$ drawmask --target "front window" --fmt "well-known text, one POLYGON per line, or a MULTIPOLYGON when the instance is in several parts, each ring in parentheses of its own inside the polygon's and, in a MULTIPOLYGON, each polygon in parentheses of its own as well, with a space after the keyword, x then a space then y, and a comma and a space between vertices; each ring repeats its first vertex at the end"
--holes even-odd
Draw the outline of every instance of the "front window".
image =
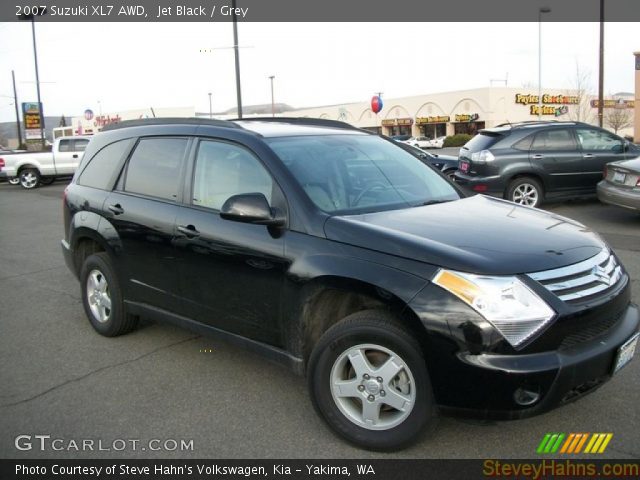
POLYGON ((414 156, 388 141, 376 136, 352 135, 328 135, 273 138, 266 140, 291 172, 316 206, 327 213, 356 213, 395 209, 454 200, 461 197, 449 183, 414 156))

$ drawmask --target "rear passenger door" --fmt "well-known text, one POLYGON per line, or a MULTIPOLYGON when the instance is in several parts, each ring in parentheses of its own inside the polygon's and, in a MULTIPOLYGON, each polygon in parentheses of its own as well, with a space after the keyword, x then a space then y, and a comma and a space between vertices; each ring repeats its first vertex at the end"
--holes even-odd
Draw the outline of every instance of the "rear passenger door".
POLYGON ((625 143, 623 139, 603 130, 592 128, 576 128, 576 133, 582 152, 584 167, 590 185, 593 189, 601 179, 602 181, 604 167, 607 163, 619 160, 623 160, 626 158, 625 149, 625 143))
POLYGON ((179 305, 177 264, 172 243, 176 218, 179 208, 186 153, 191 140, 185 137, 147 137, 139 139, 122 172, 114 191, 109 194, 103 206, 103 214, 109 221, 119 237, 119 245, 113 246, 118 255, 119 267, 124 273, 123 286, 125 298, 177 313, 181 310, 179 305))
POLYGON ((278 323, 280 315, 280 301, 285 269, 284 250, 285 231, 273 232, 267 226, 224 220, 218 214, 225 201, 233 195, 245 193, 262 193, 270 204, 286 211, 286 204, 280 188, 257 156, 242 145, 219 140, 203 139, 194 148, 188 195, 178 213, 175 245, 179 264, 179 274, 184 302, 185 315, 201 323, 271 344, 278 344, 278 323))
POLYGON ((572 131, 568 128, 555 128, 540 131, 534 137, 529 154, 530 162, 535 169, 544 173, 545 177, 545 193, 558 193, 578 189, 585 181, 582 155, 579 149, 572 131))

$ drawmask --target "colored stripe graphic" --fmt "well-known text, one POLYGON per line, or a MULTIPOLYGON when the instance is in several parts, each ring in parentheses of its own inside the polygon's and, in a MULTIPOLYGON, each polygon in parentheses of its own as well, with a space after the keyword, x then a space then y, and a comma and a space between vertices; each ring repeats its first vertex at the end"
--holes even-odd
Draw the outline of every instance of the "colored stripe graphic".
POLYGON ((581 453, 594 454, 602 454, 606 449, 613 436, 613 433, 569 433, 568 435, 564 433, 546 433, 536 450, 537 454, 553 454, 557 453, 564 454, 577 454, 581 453))

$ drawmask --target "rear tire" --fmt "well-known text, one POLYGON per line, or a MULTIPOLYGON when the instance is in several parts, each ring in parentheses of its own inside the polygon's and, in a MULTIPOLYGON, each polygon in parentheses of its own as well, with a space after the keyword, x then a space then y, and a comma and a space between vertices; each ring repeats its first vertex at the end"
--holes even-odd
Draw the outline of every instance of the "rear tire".
POLYGON ((87 257, 82 266, 80 277, 82 298, 85 312, 93 328, 103 336, 112 337, 128 333, 136 327, 138 322, 138 317, 126 313, 124 305, 122 293, 108 254, 100 251, 87 257))
POLYGON ((11 185, 18 185, 20 184, 20 180, 19 177, 12 177, 8 178, 8 183, 11 185))
POLYGON ((50 185, 54 183, 55 179, 55 177, 41 177, 40 182, 41 185, 50 185))
POLYGON ((507 199, 517 204, 538 208, 542 203, 544 195, 543 187, 538 180, 530 177, 521 177, 513 180, 509 185, 507 192, 507 199))
POLYGON ((28 168, 23 170, 19 174, 19 182, 22 187, 26 189, 33 189, 38 187, 40 183, 41 177, 39 171, 36 169, 28 168))
POLYGON ((443 174, 447 176, 451 182, 455 182, 455 172, 458 170, 454 168, 453 169, 449 169, 444 171, 443 174))
POLYGON ((350 315, 329 329, 321 338, 313 350, 308 363, 308 385, 314 408, 335 432, 350 442, 367 449, 384 451, 400 449, 415 441, 417 437, 435 422, 436 408, 429 377, 420 345, 410 333, 389 313, 376 310, 366 310, 350 315))

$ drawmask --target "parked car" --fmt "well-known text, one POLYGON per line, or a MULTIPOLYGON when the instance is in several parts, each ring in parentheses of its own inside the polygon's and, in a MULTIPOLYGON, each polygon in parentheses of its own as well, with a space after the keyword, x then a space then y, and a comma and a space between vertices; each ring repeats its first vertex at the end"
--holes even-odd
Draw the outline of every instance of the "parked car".
POLYGON ((405 143, 399 143, 399 145, 407 151, 413 154, 426 163, 433 166, 444 173, 450 180, 455 181, 455 173, 458 167, 458 158, 454 156, 434 154, 409 145, 405 143))
POLYGON ((411 138, 411 135, 393 135, 391 138, 396 141, 403 142, 411 138))
POLYGON ((422 149, 424 148, 428 148, 430 140, 428 137, 421 136, 417 137, 411 137, 403 142, 414 147, 422 149))
POLYGON ((630 160, 611 163, 606 166, 604 174, 604 179, 598 183, 597 188, 598 199, 602 202, 640 211, 640 157, 637 158, 630 160))
POLYGON ((439 148, 437 149, 443 148, 445 139, 446 139, 446 136, 442 136, 432 139, 430 139, 428 143, 427 148, 439 148))
POLYGON ((73 175, 81 160, 90 138, 77 136, 58 138, 54 143, 51 152, 31 152, 11 154, 3 157, 5 161, 5 169, 7 177, 17 177, 21 186, 26 189, 36 188, 41 184, 48 184, 53 182, 56 178, 73 175))
POLYGON ((84 310, 94 330, 105 336, 118 336, 134 329, 139 316, 177 324, 253 349, 307 377, 311 398, 318 413, 337 434, 358 445, 373 449, 397 449, 411 442, 432 423, 438 411, 510 420, 540 413, 584 395, 616 375, 634 356, 640 319, 637 307, 630 303, 630 279, 620 261, 600 236, 571 219, 481 195, 463 198, 457 187, 392 141, 340 122, 303 118, 270 118, 223 121, 204 119, 155 119, 121 122, 96 135, 64 196, 62 249, 67 266, 79 279, 84 310))
POLYGON ((621 138, 603 129, 579 122, 525 122, 517 124, 511 124, 483 130, 462 147, 459 153, 459 167, 455 181, 470 191, 502 197, 520 204, 537 207, 546 199, 568 198, 596 194, 596 185, 601 180, 604 167, 609 162, 632 158, 640 155, 640 148, 621 138))

